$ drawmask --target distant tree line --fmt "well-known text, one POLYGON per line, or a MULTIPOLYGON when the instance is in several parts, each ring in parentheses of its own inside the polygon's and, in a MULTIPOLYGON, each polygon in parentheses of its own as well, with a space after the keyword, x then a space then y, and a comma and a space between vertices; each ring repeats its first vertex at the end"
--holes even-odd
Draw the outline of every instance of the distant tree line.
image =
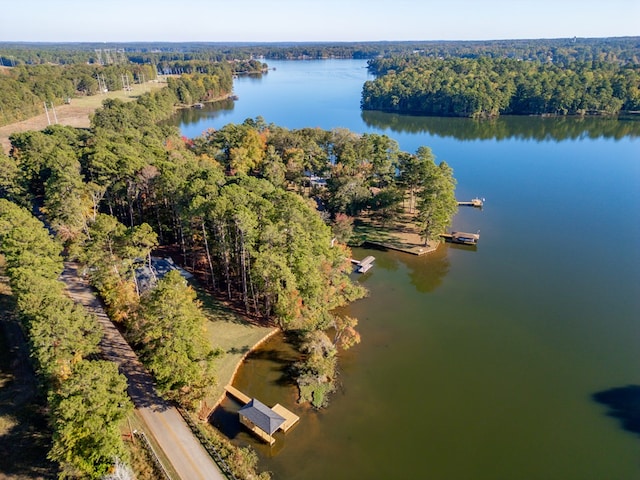
MULTIPOLYGON (((193 61, 216 62, 253 59, 263 57, 269 59, 308 59, 341 58, 366 59, 417 52, 422 55, 437 58, 475 58, 484 56, 548 62, 564 65, 576 61, 603 61, 617 63, 640 63, 640 50, 637 37, 615 37, 611 38, 578 38, 466 41, 422 41, 346 42, 332 43, 324 42, 302 43, 293 42, 263 43, 188 42, 182 43, 146 42, 131 42, 108 45, 107 49, 120 50, 128 61, 139 63, 188 62, 193 61)), ((9 66, 22 63, 32 64, 53 63, 59 64, 82 63, 98 63, 98 50, 105 50, 105 43, 7 43, 0 43, 0 65, 9 66)))
POLYGON ((253 73, 262 73, 267 69, 267 65, 257 60, 233 60, 214 62, 199 60, 164 59, 154 63, 157 67, 159 74, 190 74, 197 73, 211 75, 222 75, 223 71, 233 75, 253 73))
POLYGON ((440 59, 414 55, 370 60, 369 69, 378 76, 375 80, 366 82, 363 88, 361 103, 362 109, 438 116, 493 117, 503 114, 552 114, 557 115, 616 114, 623 110, 640 110, 640 65, 599 62, 574 62, 564 66, 548 63, 489 57, 440 59))

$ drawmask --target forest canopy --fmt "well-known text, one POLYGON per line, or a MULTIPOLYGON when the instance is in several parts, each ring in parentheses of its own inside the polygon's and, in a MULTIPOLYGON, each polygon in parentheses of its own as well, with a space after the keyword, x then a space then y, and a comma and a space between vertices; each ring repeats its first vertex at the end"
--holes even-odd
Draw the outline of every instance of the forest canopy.
POLYGON ((640 65, 609 62, 572 62, 566 65, 501 58, 433 58, 414 55, 371 60, 368 67, 378 78, 366 82, 363 88, 361 103, 363 110, 379 110, 391 112, 441 116, 481 117, 495 117, 502 114, 529 115, 551 114, 555 115, 616 114, 622 111, 640 111, 640 65))

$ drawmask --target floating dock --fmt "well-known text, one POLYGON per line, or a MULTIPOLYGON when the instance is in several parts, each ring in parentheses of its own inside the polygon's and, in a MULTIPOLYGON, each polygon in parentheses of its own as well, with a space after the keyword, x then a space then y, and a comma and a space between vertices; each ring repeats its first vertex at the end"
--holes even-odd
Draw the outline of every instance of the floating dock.
POLYGON ((479 233, 455 232, 448 233, 450 234, 445 233, 440 235, 445 241, 449 241, 453 243, 468 245, 477 245, 480 237, 479 233))
POLYGON ((475 198, 470 201, 461 201, 457 202, 458 207, 459 206, 469 206, 477 208, 482 208, 484 203, 484 197, 483 199, 477 198, 475 198))
POLYGON ((351 263, 355 265, 355 271, 358 273, 366 273, 369 269, 373 267, 373 262, 375 261, 375 257, 371 256, 366 256, 363 260, 359 261, 354 259, 350 259, 351 263))

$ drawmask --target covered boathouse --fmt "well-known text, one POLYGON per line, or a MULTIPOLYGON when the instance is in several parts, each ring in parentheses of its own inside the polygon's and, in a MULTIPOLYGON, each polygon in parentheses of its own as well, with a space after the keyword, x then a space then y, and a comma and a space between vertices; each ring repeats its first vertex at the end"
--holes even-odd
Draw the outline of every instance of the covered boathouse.
POLYGON ((285 418, 258 400, 254 398, 239 410, 240 422, 261 438, 270 444, 276 442, 272 435, 287 422, 285 418))
POLYGON ((241 423, 263 440, 272 445, 275 441, 273 434, 279 429, 286 433, 287 431, 299 421, 299 417, 281 405, 277 404, 270 408, 255 398, 251 398, 236 388, 231 385, 227 385, 225 389, 227 393, 238 400, 244 405, 239 411, 239 418, 241 423))
POLYGON ((439 236, 447 241, 459 244, 470 245, 477 245, 480 237, 479 233, 454 232, 450 233, 444 233, 439 236))

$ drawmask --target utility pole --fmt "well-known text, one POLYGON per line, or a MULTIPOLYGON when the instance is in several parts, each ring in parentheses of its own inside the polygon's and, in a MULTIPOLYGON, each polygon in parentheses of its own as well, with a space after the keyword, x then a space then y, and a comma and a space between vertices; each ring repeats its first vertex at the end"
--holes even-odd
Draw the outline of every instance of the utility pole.
MULTIPOLYGON (((50 106, 53 116, 55 125, 56 124, 58 124, 57 114, 56 113, 54 104, 51 100, 50 105, 50 106)), ((47 118, 48 124, 49 125, 51 125, 51 121, 47 104, 45 100, 44 105, 45 113, 47 118)))
POLYGON ((105 93, 108 91, 106 84, 106 80, 105 82, 104 76, 102 76, 98 73, 96 73, 97 80, 98 80, 100 94, 105 93))
POLYGON ((44 105, 45 112, 47 119, 48 125, 51 125, 51 123, 47 106, 47 102, 45 100, 44 105))
POLYGON ((131 86, 130 86, 128 74, 122 74, 121 77, 124 91, 131 91, 131 86))
POLYGON ((55 124, 58 124, 58 121, 56 112, 55 107, 53 101, 51 101, 51 108, 53 113, 55 124))

